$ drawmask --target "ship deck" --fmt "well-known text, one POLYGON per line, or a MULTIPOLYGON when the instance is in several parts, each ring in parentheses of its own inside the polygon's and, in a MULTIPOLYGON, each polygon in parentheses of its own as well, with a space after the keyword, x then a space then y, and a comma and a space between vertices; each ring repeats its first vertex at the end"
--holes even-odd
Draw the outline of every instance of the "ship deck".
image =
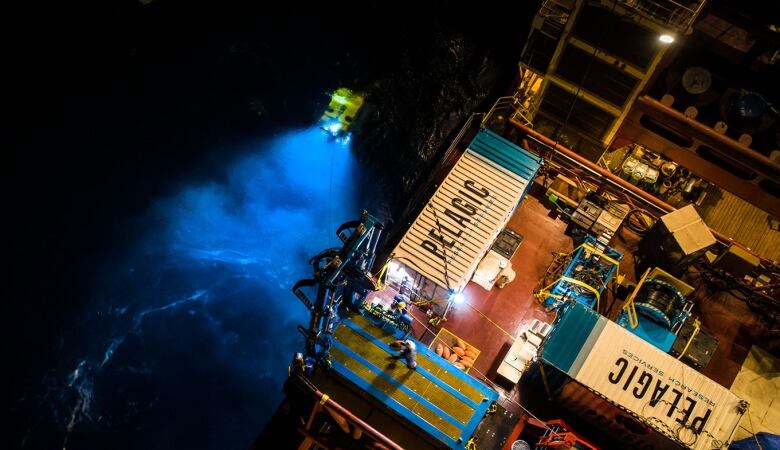
MULTIPOLYGON (((388 345, 401 332, 377 326, 361 315, 345 319, 336 332, 332 353, 336 370, 353 385, 391 408, 394 412, 449 448, 461 448, 475 430, 491 402, 495 400, 507 410, 520 415, 522 411, 521 404, 543 420, 562 418, 568 421, 586 437, 598 443, 604 437, 588 435, 589 427, 546 397, 539 389, 524 386, 523 379, 516 385, 497 384, 497 371, 514 338, 535 319, 550 323, 554 318, 533 295, 555 254, 573 250, 573 242, 567 231, 567 223, 553 212, 540 185, 535 184, 506 226, 524 237, 511 261, 516 274, 515 280, 504 287, 487 290, 471 282, 465 289, 466 302, 450 310, 446 320, 440 326, 479 349, 480 353, 469 373, 456 369, 430 349, 420 345, 417 372, 409 370, 403 362, 388 359, 392 352, 388 345)), ((696 302, 693 313, 701 320, 702 326, 719 340, 717 351, 702 373, 725 387, 731 386, 760 330, 759 321, 744 303, 730 297, 706 292, 694 281, 696 302)), ((618 272, 635 281, 633 254, 640 238, 622 227, 609 244, 624 254, 618 272)), ((427 346, 433 341, 438 330, 427 325, 429 318, 424 311, 412 305, 409 310, 415 320, 410 335, 427 346)), ((601 303, 601 313, 614 319, 622 305, 607 291, 601 303)), ((389 303, 397 292, 386 289, 372 294, 389 303)), ((388 425, 388 435, 393 437, 392 426, 388 425)), ((403 447, 420 448, 417 443, 403 447)))
MULTIPOLYGON (((521 399, 522 385, 509 386, 496 384, 496 371, 512 342, 512 338, 528 327, 535 318, 549 323, 555 316, 545 310, 533 294, 556 252, 570 252, 573 248, 573 241, 567 234, 567 223, 554 213, 540 184, 535 183, 506 226, 525 237, 511 260, 516 274, 515 280, 501 289, 496 287, 488 291, 473 283, 469 283, 464 292, 467 302, 451 309, 441 326, 482 351, 469 374, 488 383, 510 400, 500 402, 507 409, 519 412, 517 403, 531 399, 521 399)), ((719 339, 719 345, 709 364, 701 373, 726 387, 731 386, 761 328, 760 322, 744 303, 726 295, 708 293, 694 280, 696 302, 693 312, 702 322, 702 327, 719 339)), ((633 253, 637 247, 640 238, 622 226, 609 245, 625 254, 619 265, 619 273, 636 282, 633 253)), ((413 336, 427 344, 432 341, 437 330, 426 328, 428 317, 419 308, 411 307, 410 311, 414 317, 413 336)), ((601 313, 614 319, 623 304, 605 290, 601 313)), ((394 291, 374 293, 392 301, 394 291)), ((550 402, 538 402, 544 406, 550 402)))

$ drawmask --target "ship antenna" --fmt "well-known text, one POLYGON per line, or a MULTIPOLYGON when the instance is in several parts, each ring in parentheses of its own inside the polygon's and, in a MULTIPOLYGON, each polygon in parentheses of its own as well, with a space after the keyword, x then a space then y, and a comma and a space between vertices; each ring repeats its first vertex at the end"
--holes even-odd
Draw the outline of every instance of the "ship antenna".
POLYGON ((444 272, 445 282, 447 286, 448 292, 452 290, 451 289, 448 273, 448 266, 446 248, 447 247, 444 243, 443 233, 439 219, 434 207, 433 207, 431 203, 428 203, 428 208, 432 211, 433 215, 439 234, 439 239, 442 246, 442 251, 444 256, 443 260, 444 262, 443 266, 444 272))

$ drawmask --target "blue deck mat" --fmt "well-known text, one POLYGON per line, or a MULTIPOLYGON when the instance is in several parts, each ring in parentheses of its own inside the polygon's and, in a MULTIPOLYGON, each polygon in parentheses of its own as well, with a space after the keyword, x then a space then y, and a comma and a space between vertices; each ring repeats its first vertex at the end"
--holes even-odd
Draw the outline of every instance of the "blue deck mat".
MULTIPOLYGON (((353 362, 361 365, 361 371, 366 369, 379 378, 437 415, 450 426, 456 427, 459 431, 457 439, 451 437, 390 396, 369 380, 351 370, 342 362, 334 360, 334 367, 337 372, 361 389, 367 392, 426 433, 453 449, 465 449, 466 443, 474 432, 490 406, 498 397, 498 393, 466 373, 456 368, 417 341, 418 361, 423 358, 444 370, 458 381, 448 383, 419 365, 416 372, 451 395, 452 402, 457 402, 474 411, 465 423, 452 417, 438 405, 433 404, 376 365, 362 357, 357 352, 338 340, 334 340, 333 345, 353 362), (482 401, 476 402, 459 391, 459 387, 467 386, 478 392, 482 397, 482 401)), ((402 335, 391 329, 381 329, 386 336, 385 341, 375 336, 361 325, 352 320, 344 319, 339 326, 345 326, 362 337, 365 344, 373 346, 371 351, 375 350, 389 356, 398 354, 387 345, 393 339, 402 335)))

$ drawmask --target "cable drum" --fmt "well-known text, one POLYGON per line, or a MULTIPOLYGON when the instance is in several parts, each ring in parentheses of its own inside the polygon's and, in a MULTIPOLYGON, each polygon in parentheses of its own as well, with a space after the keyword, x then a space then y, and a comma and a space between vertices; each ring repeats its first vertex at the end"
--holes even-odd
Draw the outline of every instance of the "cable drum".
POLYGON ((634 301, 636 310, 654 321, 671 329, 673 320, 680 315, 684 306, 685 300, 681 293, 672 286, 664 282, 657 280, 647 280, 644 285, 642 290, 634 301))

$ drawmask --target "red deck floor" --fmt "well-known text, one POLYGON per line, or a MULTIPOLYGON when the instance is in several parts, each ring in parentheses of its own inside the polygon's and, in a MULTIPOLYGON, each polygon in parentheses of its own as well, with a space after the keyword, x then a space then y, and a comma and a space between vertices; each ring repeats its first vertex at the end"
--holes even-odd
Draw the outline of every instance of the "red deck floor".
MULTIPOLYGON (((508 227, 525 237, 511 261, 517 277, 502 289, 496 288, 488 291, 473 283, 469 283, 464 292, 468 304, 479 310, 503 329, 515 336, 535 318, 549 323, 554 316, 546 312, 532 294, 552 259, 554 252, 572 250, 572 241, 564 233, 566 225, 563 221, 549 217, 549 212, 536 198, 529 196, 527 200, 521 203, 516 213, 510 220, 508 227)), ((481 353, 474 366, 476 370, 492 378, 505 353, 511 344, 511 338, 464 303, 450 312, 444 326, 458 336, 480 349, 481 353)))
MULTIPOLYGON (((517 277, 502 289, 496 288, 488 291, 470 282, 464 292, 468 303, 451 310, 446 321, 440 325, 478 348, 481 352, 470 374, 488 383, 503 395, 498 401, 506 408, 517 413, 521 412, 520 404, 544 420, 562 418, 568 421, 585 437, 593 440, 604 448, 612 448, 617 444, 605 441, 602 435, 561 407, 557 402, 548 400, 544 392, 524 388, 522 378, 519 384, 512 387, 496 383, 496 372, 511 344, 511 339, 500 328, 515 336, 535 319, 550 322, 553 318, 532 295, 552 260, 554 252, 567 252, 573 249, 572 239, 566 233, 567 223, 551 213, 540 185, 535 185, 509 221, 508 227, 525 237, 511 261, 517 277), (491 319, 486 319, 468 305, 472 306, 491 319)), ((752 344, 756 342, 762 331, 762 322, 742 302, 724 294, 711 294, 706 291, 690 272, 686 282, 696 287, 693 314, 701 320, 703 328, 720 340, 717 350, 703 374, 726 387, 730 387, 741 367, 752 344)), ((633 254, 640 238, 622 227, 609 245, 625 254, 618 271, 630 280, 636 281, 633 254)), ((427 317, 422 310, 412 306, 409 310, 415 318, 412 334, 427 345, 439 329, 426 330, 427 317)), ((604 314, 614 319, 623 304, 614 300, 606 290, 601 307, 611 309, 604 314)), ((388 290, 371 295, 379 295, 390 303, 395 292, 388 290)))
MULTIPOLYGON (((441 325, 481 350, 471 374, 478 378, 485 376, 491 381, 496 380, 496 371, 511 344, 511 338, 498 328, 500 327, 515 336, 534 319, 550 322, 554 315, 546 312, 532 294, 553 258, 553 252, 568 252, 573 248, 572 239, 565 234, 567 223, 552 215, 544 202, 540 187, 536 184, 509 222, 508 227, 525 237, 511 261, 517 277, 502 289, 497 288, 487 291, 473 283, 469 283, 465 291, 467 302, 492 320, 494 325, 465 303, 449 312, 447 320, 441 325)), ((742 302, 724 295, 709 297, 700 289, 696 289, 697 303, 693 313, 701 319, 703 327, 719 339, 718 350, 703 373, 726 387, 730 386, 739 370, 756 335, 760 330, 760 323, 742 302)), ((639 239, 629 231, 621 229, 610 244, 625 255, 620 265, 620 273, 632 280, 636 280, 632 253, 639 239)), ((411 311, 416 319, 412 335, 428 343, 433 337, 422 325, 428 319, 421 310, 412 307, 411 311)), ((612 305, 609 317, 614 318, 621 306, 620 302, 612 302, 611 293, 602 305, 612 305)), ((518 388, 504 394, 518 401, 518 388)), ((393 292, 385 292, 380 295, 391 301, 393 292)))

